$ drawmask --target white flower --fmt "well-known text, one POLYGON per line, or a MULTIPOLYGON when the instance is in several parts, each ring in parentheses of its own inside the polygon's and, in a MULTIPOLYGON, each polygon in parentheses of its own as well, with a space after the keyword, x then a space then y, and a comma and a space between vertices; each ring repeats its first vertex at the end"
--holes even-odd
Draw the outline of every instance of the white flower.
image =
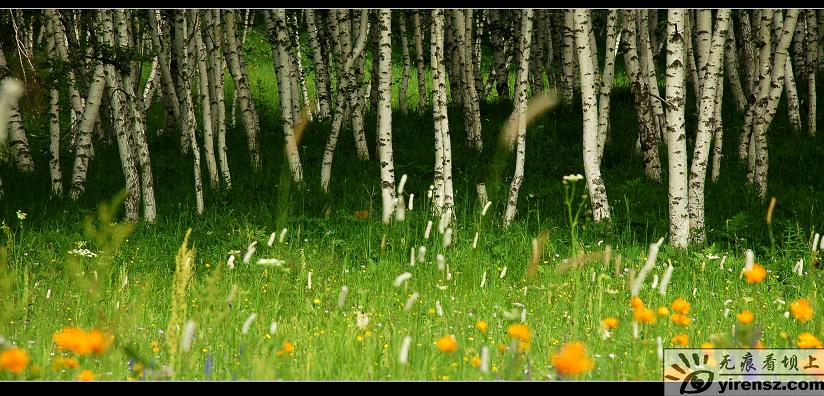
POLYGON ((88 257, 92 258, 97 256, 97 254, 85 248, 78 248, 67 252, 71 255, 88 257))
POLYGON ((356 324, 359 329, 363 330, 367 327, 369 323, 369 319, 368 314, 367 314, 363 312, 358 312, 357 315, 356 320, 356 324))
POLYGON ((579 174, 571 174, 569 175, 563 176, 563 179, 564 183, 568 182, 572 182, 574 183, 578 181, 583 180, 583 175, 579 174))
POLYGON ((18 219, 20 220, 24 220, 26 218, 27 214, 28 213, 22 212, 19 210, 17 210, 16 214, 18 219))

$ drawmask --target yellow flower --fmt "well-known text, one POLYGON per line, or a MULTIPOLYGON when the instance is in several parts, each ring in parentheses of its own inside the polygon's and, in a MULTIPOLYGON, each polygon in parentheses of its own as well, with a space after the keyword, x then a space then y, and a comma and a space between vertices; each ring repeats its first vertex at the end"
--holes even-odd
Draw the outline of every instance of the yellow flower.
POLYGON ((794 317, 798 320, 804 322, 811 320, 814 312, 810 305, 808 301, 804 299, 800 299, 793 302, 790 307, 791 312, 794 317))
POLYGON ((478 357, 476 356, 471 359, 470 364, 473 366, 471 367, 477 368, 480 364, 481 363, 481 359, 478 357))
POLYGON ((750 324, 753 320, 754 319, 754 315, 751 311, 747 310, 746 310, 742 312, 736 315, 736 316, 740 324, 746 325, 750 324))
POLYGON ((76 358, 71 357, 69 358, 61 357, 57 357, 52 361, 52 366, 55 370, 66 369, 73 369, 79 367, 79 364, 76 358))
POLYGON ((744 271, 744 276, 748 284, 763 282, 766 277, 767 273, 765 269, 759 263, 754 263, 751 269, 744 271))
POLYGON ((611 317, 609 317, 602 320, 602 325, 607 329, 613 329, 617 328, 619 323, 618 319, 611 317))
POLYGON ((685 315, 689 312, 691 307, 689 303, 685 300, 683 298, 679 298, 674 301, 673 302, 671 306, 673 310, 682 314, 685 315))
POLYGON ((504 353, 508 350, 508 346, 502 343, 498 343, 497 345, 496 343, 496 348, 498 349, 500 353, 504 353))
POLYGON ((642 300, 637 296, 633 296, 631 299, 631 306, 633 309, 637 309, 645 306, 642 300))
POLYGON ((821 342, 813 334, 809 333, 803 333, 798 336, 797 344, 799 348, 823 348, 821 342))
POLYGON ((94 381, 96 377, 94 373, 90 370, 84 370, 80 372, 76 378, 77 380, 82 381, 94 381))
POLYGON ((488 327, 488 325, 486 321, 484 320, 479 320, 475 325, 476 328, 483 333, 486 334, 488 327))
POLYGON ((586 348, 582 342, 572 342, 563 346, 558 353, 552 355, 551 362, 560 376, 576 376, 590 371, 594 366, 594 362, 586 355, 586 348))
POLYGON ((367 210, 361 210, 359 211, 355 211, 355 217, 359 219, 363 219, 368 217, 369 215, 369 211, 367 210))
POLYGON ((755 349, 763 349, 765 348, 764 344, 762 340, 758 340, 755 344, 755 349))
POLYGON ((321 302, 322 301, 318 298, 316 298, 313 300, 313 304, 315 305, 319 305, 321 302))
POLYGON ((530 340, 530 333, 529 329, 527 325, 522 323, 517 323, 509 326, 507 331, 508 335, 512 338, 516 338, 524 342, 528 343, 530 340))
POLYGON ((704 343, 702 343, 700 347, 702 349, 714 349, 714 345, 712 343, 706 342, 704 343))
POLYGON ((633 312, 633 317, 635 321, 651 324, 655 322, 655 317, 652 311, 647 308, 642 307, 636 308, 633 312))
POLYGON ((671 341, 673 344, 677 344, 683 346, 681 347, 686 347, 688 344, 688 335, 684 334, 679 334, 674 337, 673 337, 671 341))
POLYGON ((436 341, 436 346, 441 352, 445 352, 449 353, 457 351, 458 345, 457 341, 454 335, 448 335, 443 337, 436 341))
POLYGON ((286 354, 292 354, 294 351, 295 345, 288 341, 289 340, 284 340, 281 350, 276 353, 277 356, 282 356, 286 354))
POLYGON ((152 352, 157 353, 161 352, 160 351, 160 347, 158 342, 154 340, 151 342, 151 346, 152 352))
POLYGON ((668 308, 664 307, 659 307, 657 312, 659 316, 669 316, 670 313, 668 308))
POLYGON ((678 313, 675 313, 671 315, 671 321, 674 323, 685 327, 689 325, 691 322, 690 318, 686 315, 678 313))
POLYGON ((25 350, 15 347, 6 350, 0 353, 0 370, 7 370, 14 374, 19 374, 24 370, 30 361, 29 355, 25 350))

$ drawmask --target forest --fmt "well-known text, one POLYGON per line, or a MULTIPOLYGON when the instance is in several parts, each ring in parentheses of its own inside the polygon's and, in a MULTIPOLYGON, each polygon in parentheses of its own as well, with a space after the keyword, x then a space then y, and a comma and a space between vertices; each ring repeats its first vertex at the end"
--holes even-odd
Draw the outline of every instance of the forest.
POLYGON ((824 276, 818 251, 824 249, 824 181, 814 170, 824 163, 824 144, 817 132, 817 75, 824 71, 824 11, 812 9, 670 9, 0 9, 0 372, 0 380, 209 381, 246 380, 642 380, 683 379, 669 365, 669 348, 690 348, 701 353, 733 349, 822 348, 824 299, 816 290, 824 276))

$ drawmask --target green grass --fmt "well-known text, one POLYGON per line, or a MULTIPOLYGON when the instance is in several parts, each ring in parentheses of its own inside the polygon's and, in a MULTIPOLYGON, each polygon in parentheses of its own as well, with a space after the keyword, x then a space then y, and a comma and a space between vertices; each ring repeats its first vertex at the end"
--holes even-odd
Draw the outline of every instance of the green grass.
MULTIPOLYGON (((309 123, 300 147, 308 191, 284 193, 282 143, 271 54, 258 35, 250 33, 249 74, 261 122, 262 172, 251 174, 241 122, 228 131, 233 191, 206 193, 206 214, 196 216, 190 157, 180 157, 176 134, 157 136, 152 132, 163 125, 162 106, 157 102, 148 117, 158 208, 158 224, 138 223, 120 244, 110 242, 112 234, 95 237, 84 228, 84 219, 98 217, 97 203, 107 202, 124 186, 115 147, 95 142, 97 156, 91 161, 87 192, 77 203, 49 200, 47 133, 41 116, 25 119, 38 169, 34 175, 21 175, 4 165, 2 171, 6 196, 2 211, 9 232, 2 240, 8 254, 0 273, 0 335, 30 352, 33 364, 21 377, 2 372, 0 378, 73 379, 82 368, 94 371, 100 379, 124 380, 133 376, 129 361, 157 370, 171 360, 164 333, 170 316, 175 257, 188 227, 195 252, 195 272, 187 293, 187 317, 197 324, 191 351, 178 353, 174 379, 522 379, 528 361, 531 379, 556 378, 548 357, 567 341, 584 341, 596 367, 582 379, 660 379, 661 362, 656 353, 657 336, 668 346, 675 334, 687 333, 692 347, 708 341, 721 348, 748 342, 745 330, 734 334, 735 313, 750 309, 767 347, 794 347, 797 335, 808 331, 822 338, 824 299, 816 292, 823 273, 809 265, 809 239, 823 221, 824 183, 813 169, 824 161, 820 139, 790 131, 783 103, 770 130, 770 195, 779 198, 773 221, 778 249, 772 254, 764 218, 767 204, 757 199, 737 159, 737 138, 743 116, 729 106, 725 109, 725 154, 720 181, 707 185, 708 245, 678 252, 665 245, 640 295, 649 308, 668 306, 679 296, 690 301, 692 324, 684 329, 661 316, 653 325, 642 325, 639 339, 632 338, 628 281, 644 264, 649 244, 668 233, 667 188, 645 179, 640 155, 633 152, 637 126, 626 86, 617 85, 612 101, 611 136, 602 167, 614 219, 608 228, 585 221, 578 237, 585 251, 596 252, 611 244, 613 261, 592 260, 563 273, 557 267, 573 255, 564 211, 562 175, 582 172, 580 104, 551 111, 528 128, 525 175, 516 223, 507 230, 500 225, 513 159, 500 181, 488 180, 493 206, 484 218, 474 195, 474 181, 486 177, 497 134, 511 111, 511 104, 492 101, 481 106, 485 151, 480 159, 463 146, 463 122, 459 108, 450 108, 457 211, 452 247, 444 248, 435 228, 429 241, 422 238, 429 216, 426 192, 432 180, 434 158, 431 114, 392 114, 396 175, 409 174, 406 191, 415 194, 415 206, 404 223, 380 224, 379 164, 357 160, 350 128, 344 128, 335 157, 330 196, 319 195, 319 166, 330 122, 309 123), (102 356, 81 358, 81 369, 53 371, 50 361, 59 354, 51 335, 66 326, 106 328, 116 336, 114 346, 102 356), (527 353, 499 352, 496 344, 509 344, 506 314, 523 306, 533 339, 527 353), (770 272, 764 283, 749 285, 738 276, 747 247, 770 272), (790 301, 807 298, 818 314, 806 324, 784 316, 790 301), (526 277, 532 238, 549 231, 535 278, 526 277), (668 261, 676 268, 665 297, 650 287, 650 279, 663 276, 668 261), (490 348, 490 373, 484 374, 470 364, 483 345, 490 348), (67 252, 82 245, 95 252, 116 251, 112 259, 73 257, 67 252), (452 354, 437 351, 435 340, 454 333, 460 348, 452 354), (602 339, 600 320, 615 316, 621 322, 610 338, 602 339), (409 266, 410 248, 427 247, 426 263, 409 266), (408 366, 397 362, 403 337, 412 336, 408 366), (256 266, 257 258, 285 259, 283 268, 256 266), (252 241, 259 241, 250 265, 239 260, 252 241), (288 228, 285 241, 266 247, 270 234, 288 228), (435 255, 444 254, 452 279, 437 269, 435 255), (276 356, 286 339, 296 346, 293 356, 276 356), (413 277, 399 288, 392 286, 395 277, 408 270, 413 277), (370 316, 366 330, 355 326, 358 311, 370 316), (804 257, 806 276, 793 275, 791 268, 804 257), (232 271, 225 265, 230 251, 240 251, 232 271), (343 308, 336 305, 342 286, 350 289, 343 308), (246 335, 240 330, 251 313, 258 314, 246 335), (487 335, 473 327, 479 319, 490 323, 487 335), (420 296, 408 312, 403 307, 414 292, 420 296), (354 210, 370 210, 368 219, 355 218, 354 210), (481 232, 477 250, 471 246, 475 231, 481 232), (226 301, 233 287, 238 287, 231 306, 226 301), (621 267, 616 275, 613 260, 621 255, 621 267), (270 323, 277 322, 277 332, 269 335, 270 323), (717 257, 727 255, 724 270, 717 257)), ((374 159, 375 114, 366 116, 366 131, 374 159)), ((416 109, 417 86, 413 67, 409 105, 416 109)), ((63 174, 69 176, 72 156, 64 149, 63 174)), ((694 116, 689 118, 690 146, 694 135, 694 116)))

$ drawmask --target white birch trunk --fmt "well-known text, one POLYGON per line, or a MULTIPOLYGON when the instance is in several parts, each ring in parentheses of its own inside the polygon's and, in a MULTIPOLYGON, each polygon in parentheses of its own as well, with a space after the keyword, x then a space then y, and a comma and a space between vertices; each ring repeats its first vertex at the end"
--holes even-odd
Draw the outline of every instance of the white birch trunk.
POLYGON ((411 71, 411 61, 407 36, 406 25, 406 15, 402 9, 399 13, 399 32, 402 51, 403 67, 402 78, 399 89, 399 106, 403 114, 407 114, 407 102, 408 88, 411 71))
POLYGON ((576 45, 581 83, 583 118, 583 161, 594 221, 598 222, 610 219, 610 210, 605 187, 600 171, 598 153, 598 125, 599 121, 598 110, 598 96, 595 70, 597 62, 597 52, 592 46, 591 34, 592 26, 590 11, 578 8, 574 13, 574 20, 576 45))
POLYGON ((179 93, 182 100, 181 112, 183 118, 182 123, 187 145, 191 148, 193 156, 194 183, 197 214, 202 215, 204 211, 204 203, 201 170, 199 145, 197 143, 195 132, 196 124, 191 87, 190 67, 188 63, 188 52, 187 45, 188 39, 186 11, 177 10, 175 13, 175 19, 174 23, 175 33, 174 44, 177 57, 179 74, 178 79, 182 82, 178 85, 184 88, 179 93))
POLYGON ((446 80, 446 72, 444 48, 444 10, 437 9, 432 11, 430 63, 431 63, 433 95, 432 103, 433 107, 435 154, 433 189, 433 214, 437 217, 452 209, 453 195, 451 180, 451 149, 447 109, 446 80))
MULTIPOLYGON (((195 49, 195 59, 197 66, 199 87, 198 91, 200 99, 203 130, 204 152, 209 178, 209 185, 211 189, 215 191, 220 189, 220 181, 218 173, 218 168, 215 154, 212 109, 212 101, 209 86, 209 74, 207 70, 206 62, 207 54, 200 29, 198 26, 193 34, 195 49)), ((204 20, 204 15, 207 11, 198 11, 199 15, 197 19, 204 20)))
POLYGON ((704 192, 711 140, 714 127, 714 121, 717 87, 719 79, 722 75, 721 68, 730 12, 729 8, 718 11, 715 26, 715 30, 711 38, 711 45, 703 79, 701 84, 702 88, 698 121, 698 128, 689 179, 689 202, 688 207, 690 218, 690 229, 694 241, 700 243, 705 242, 704 219, 704 192))
POLYGON ((598 107, 597 157, 599 165, 602 159, 607 136, 609 132, 610 99, 614 78, 614 65, 619 43, 618 18, 618 10, 609 10, 607 15, 606 26, 606 47, 604 68, 600 85, 598 107))
POLYGON ((562 100, 565 105, 571 105, 574 95, 575 77, 574 30, 573 10, 564 10, 563 25, 562 71, 563 69, 562 90, 562 100))
POLYGON ((379 96, 378 109, 378 154, 381 167, 381 190, 383 210, 383 223, 388 225, 395 205, 395 190, 394 167, 392 144, 392 120, 391 97, 392 66, 391 21, 391 11, 387 9, 379 9, 377 29, 380 35, 379 48, 379 81, 378 92, 379 96))
POLYGON ((234 11, 230 10, 225 10, 224 15, 225 53, 228 68, 233 78, 238 97, 238 101, 240 108, 241 116, 247 136, 247 145, 253 169, 257 172, 261 168, 260 151, 257 141, 259 130, 257 115, 251 93, 246 74, 243 69, 241 64, 237 38, 235 16, 234 11))
POLYGON ((415 10, 413 14, 414 44, 415 48, 418 85, 418 110, 421 114, 428 105, 428 94, 426 80, 425 66, 423 48, 423 34, 421 26, 421 10, 415 10))
MULTIPOLYGON (((804 12, 806 25, 806 30, 805 41, 807 50, 806 52, 805 71, 806 77, 808 98, 807 103, 808 107, 807 112, 807 129, 810 136, 816 135, 816 104, 817 100, 816 93, 816 73, 819 67, 819 63, 824 63, 819 61, 819 55, 822 54, 820 46, 819 37, 823 32, 819 31, 821 25, 817 25, 816 16, 816 12, 808 10, 804 12)), ((824 15, 824 12, 819 11, 819 15, 824 15)), ((824 20, 824 18, 820 18, 819 21, 824 20)))
POLYGON ((310 46, 312 49, 312 53, 315 70, 315 80, 318 116, 321 118, 326 118, 330 117, 330 96, 331 86, 327 79, 329 75, 326 70, 320 40, 319 42, 318 28, 316 22, 315 11, 311 9, 305 9, 305 15, 310 46))
POLYGON ((526 121, 528 78, 528 72, 532 29, 533 9, 521 10, 520 34, 516 37, 520 39, 520 53, 516 78, 516 89, 513 115, 517 120, 517 138, 515 172, 509 190, 509 194, 503 220, 503 227, 509 227, 514 219, 517 209, 518 195, 524 176, 526 121))
POLYGON ((281 113, 281 117, 285 142, 285 152, 288 161, 293 182, 300 187, 303 183, 303 173, 296 139, 293 130, 291 85, 292 81, 289 74, 290 64, 288 49, 288 42, 286 14, 284 9, 278 9, 270 12, 269 25, 271 39, 273 39, 273 55, 276 59, 277 75, 281 113))
POLYGON ((685 40, 691 40, 685 33, 685 9, 669 9, 668 14, 666 45, 667 56, 666 61, 667 68, 666 77, 666 100, 674 106, 667 110, 668 152, 668 180, 669 184, 668 193, 670 228, 670 244, 677 248, 686 248, 689 243, 689 228, 687 166, 688 156, 687 151, 685 119, 686 86, 685 69, 686 61, 685 40))

